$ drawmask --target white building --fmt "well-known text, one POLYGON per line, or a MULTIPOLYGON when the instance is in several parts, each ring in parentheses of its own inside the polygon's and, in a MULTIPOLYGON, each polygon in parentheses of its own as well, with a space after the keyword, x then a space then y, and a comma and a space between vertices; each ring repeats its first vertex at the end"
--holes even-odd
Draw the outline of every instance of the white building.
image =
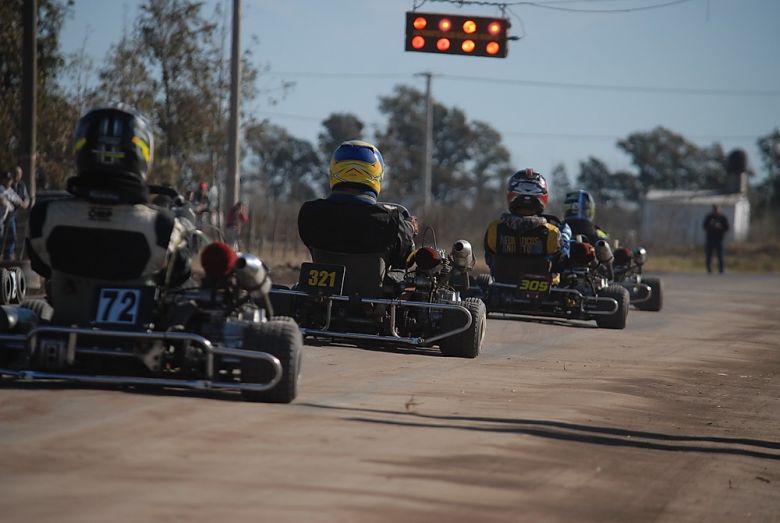
POLYGON ((713 191, 650 190, 642 203, 639 241, 648 244, 674 244, 701 245, 705 244, 704 218, 712 209, 712 205, 718 205, 730 223, 730 230, 726 236, 726 241, 743 241, 747 239, 750 219, 750 206, 746 192, 737 192, 726 194, 713 191))

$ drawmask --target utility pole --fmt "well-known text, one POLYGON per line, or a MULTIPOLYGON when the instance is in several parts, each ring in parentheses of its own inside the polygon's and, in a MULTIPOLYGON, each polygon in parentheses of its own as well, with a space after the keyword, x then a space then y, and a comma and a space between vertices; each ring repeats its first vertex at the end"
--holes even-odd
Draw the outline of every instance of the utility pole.
POLYGON ((24 171, 24 175, 30 196, 34 200, 36 192, 35 159, 36 148, 37 94, 37 0, 25 0, 23 7, 23 67, 22 90, 22 127, 21 146, 22 158, 21 165, 24 171))
POLYGON ((432 73, 427 72, 417 74, 426 78, 426 112, 424 153, 423 172, 423 216, 428 219, 432 200, 432 171, 433 127, 433 108, 431 88, 432 77, 432 73))
POLYGON ((231 57, 231 82, 230 105, 228 160, 228 172, 225 196, 225 208, 230 209, 240 198, 240 153, 239 140, 240 122, 241 66, 240 34, 241 30, 241 0, 233 0, 232 46, 231 57))

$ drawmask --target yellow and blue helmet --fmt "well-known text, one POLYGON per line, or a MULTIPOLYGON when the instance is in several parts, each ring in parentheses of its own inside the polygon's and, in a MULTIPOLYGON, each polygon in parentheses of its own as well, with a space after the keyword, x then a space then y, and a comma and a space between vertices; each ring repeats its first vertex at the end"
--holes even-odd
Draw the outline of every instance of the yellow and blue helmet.
POLYGON ((384 172, 384 163, 381 153, 373 144, 358 140, 344 141, 336 150, 331 157, 330 166, 330 185, 331 189, 340 184, 357 184, 367 187, 378 195, 380 191, 384 172))

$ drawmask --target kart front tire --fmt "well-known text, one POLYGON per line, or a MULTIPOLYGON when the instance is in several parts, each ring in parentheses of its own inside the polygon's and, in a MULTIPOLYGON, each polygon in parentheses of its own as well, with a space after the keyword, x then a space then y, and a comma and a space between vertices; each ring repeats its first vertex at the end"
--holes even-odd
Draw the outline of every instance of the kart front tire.
MULTIPOLYGON (((462 304, 471 314, 472 321, 468 329, 461 333, 442 339, 439 344, 440 350, 445 357, 475 358, 479 355, 486 328, 486 309, 484 303, 479 298, 466 298, 462 304)), ((463 315, 453 311, 446 311, 444 328, 448 330, 456 328, 463 325, 463 315)))
POLYGON ((660 278, 643 278, 641 282, 648 285, 652 292, 650 299, 646 301, 634 304, 638 310, 654 311, 660 311, 663 304, 663 288, 660 278))
POLYGON ((622 286, 613 283, 598 292, 599 297, 612 298, 616 300, 618 305, 617 311, 610 315, 599 315, 596 319, 597 326, 601 328, 616 329, 624 329, 625 327, 630 301, 630 296, 628 291, 622 286))
MULTIPOLYGON (((252 325, 246 330, 243 340, 243 348, 272 354, 280 360, 282 367, 282 377, 279 383, 270 390, 262 391, 242 390, 242 396, 245 400, 253 402, 278 403, 289 403, 296 399, 301 366, 303 342, 301 332, 294 320, 284 317, 274 317, 268 322, 252 325)), ((271 381, 273 369, 269 363, 263 360, 244 358, 241 364, 241 379, 243 383, 261 383, 271 381)))

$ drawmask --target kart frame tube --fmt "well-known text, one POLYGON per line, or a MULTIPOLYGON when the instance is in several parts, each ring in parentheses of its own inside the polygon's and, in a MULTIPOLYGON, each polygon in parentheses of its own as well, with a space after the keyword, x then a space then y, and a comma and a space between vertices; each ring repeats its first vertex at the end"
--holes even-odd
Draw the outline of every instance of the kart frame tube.
MULTIPOLYGON (((616 313, 619 306, 617 301, 613 298, 585 296, 576 289, 564 289, 554 288, 549 290, 550 294, 571 294, 581 299, 583 304, 579 313, 589 315, 610 315, 616 313), (611 310, 587 310, 583 307, 588 303, 609 303, 611 306, 611 310)), ((489 313, 495 313, 545 316, 552 317, 561 317, 565 318, 570 316, 534 310, 518 312, 510 311, 490 310, 489 313)), ((523 305, 534 305, 534 301, 514 298, 510 298, 511 303, 523 305)), ((498 283, 493 282, 490 286, 495 286, 517 290, 517 285, 498 283)), ((561 306, 557 301, 546 300, 538 303, 543 306, 561 306)))
POLYGON ((143 332, 104 330, 70 327, 54 327, 46 326, 33 329, 25 335, 0 335, 0 344, 4 349, 19 350, 19 348, 6 346, 8 342, 22 345, 20 350, 29 350, 31 360, 37 348, 37 339, 49 333, 56 335, 67 335, 67 360, 73 362, 77 353, 94 354, 110 357, 138 357, 135 353, 119 350, 108 350, 91 347, 87 348, 78 348, 78 336, 82 335, 87 336, 128 339, 159 340, 164 342, 179 341, 190 341, 202 347, 207 352, 207 380, 193 380, 123 376, 114 376, 60 373, 30 370, 17 370, 0 368, 0 375, 8 375, 25 380, 54 379, 89 383, 151 385, 205 389, 247 390, 260 392, 272 389, 281 381, 283 372, 280 360, 270 353, 217 346, 204 337, 196 334, 180 332, 147 331, 143 332), (271 364, 274 370, 274 377, 268 382, 263 384, 222 382, 213 380, 214 368, 214 355, 228 356, 264 360, 271 364))
POLYGON ((282 289, 272 289, 270 293, 298 296, 311 299, 321 299, 326 301, 326 319, 324 325, 319 329, 301 328, 302 333, 307 336, 346 339, 400 343, 415 346, 428 346, 439 340, 464 332, 471 326, 473 320, 469 311, 461 305, 410 301, 394 299, 372 298, 360 298, 360 303, 368 303, 389 305, 390 311, 390 321, 392 335, 388 336, 356 333, 347 333, 328 330, 330 326, 333 301, 351 302, 354 298, 342 295, 323 296, 308 294, 302 291, 282 289), (467 322, 463 327, 444 332, 428 338, 414 337, 403 337, 398 334, 395 323, 397 307, 409 307, 445 310, 455 310, 463 314, 467 322))

